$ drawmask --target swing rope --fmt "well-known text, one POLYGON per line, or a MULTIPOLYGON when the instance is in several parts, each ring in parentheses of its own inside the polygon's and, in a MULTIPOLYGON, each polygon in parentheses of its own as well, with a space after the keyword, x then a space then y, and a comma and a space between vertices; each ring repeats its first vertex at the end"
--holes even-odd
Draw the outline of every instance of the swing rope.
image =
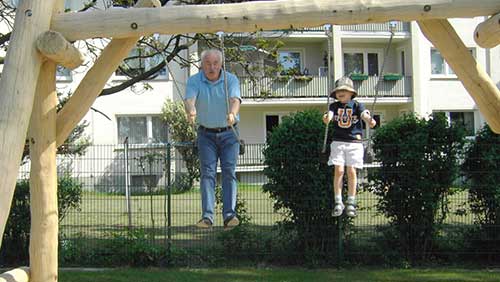
MULTIPOLYGON (((332 44, 333 38, 333 26, 330 24, 328 28, 327 35, 328 37, 327 42, 328 40, 327 63, 328 72, 327 81, 327 87, 328 85, 327 92, 328 92, 329 92, 332 86, 331 59, 331 51, 333 43, 332 44)), ((323 144, 322 153, 325 153, 327 144, 328 132, 329 127, 327 123, 325 126, 325 130, 323 144)), ((327 108, 326 112, 330 111, 329 110, 330 98, 330 94, 328 93, 326 106, 327 108)))
MULTIPOLYGON (((380 73, 377 79, 377 82, 375 86, 375 91, 374 100, 371 106, 370 113, 372 119, 374 118, 375 108, 376 103, 379 95, 379 90, 380 86, 381 86, 389 50, 392 44, 394 33, 393 22, 389 22, 389 26, 390 36, 389 40, 385 47, 383 58, 382 67, 381 65, 380 73)), ((370 137, 370 130, 369 125, 366 125, 366 135, 367 145, 365 153, 366 162, 370 163, 373 162, 374 157, 374 153, 372 149, 372 141, 370 137)))

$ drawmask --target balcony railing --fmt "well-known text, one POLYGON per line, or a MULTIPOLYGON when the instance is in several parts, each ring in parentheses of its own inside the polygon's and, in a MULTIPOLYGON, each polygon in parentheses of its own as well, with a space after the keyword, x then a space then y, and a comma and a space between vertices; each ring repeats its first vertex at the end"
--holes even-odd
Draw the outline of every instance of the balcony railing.
MULTIPOLYGON (((404 76, 400 80, 390 81, 381 80, 379 87, 379 97, 410 97, 412 89, 412 80, 410 76, 404 76)), ((369 76, 368 79, 360 81, 354 81, 354 88, 357 90, 359 97, 374 97, 378 78, 377 76, 369 76)))
MULTIPOLYGON (((371 24, 367 24, 347 25, 342 25, 341 28, 342 31, 361 32, 389 32, 390 30, 389 23, 375 23, 371 24)), ((396 32, 409 32, 410 28, 409 29, 410 25, 408 22, 397 22, 396 26, 394 30, 396 32)))
MULTIPOLYGON (((310 98, 325 97, 328 93, 328 82, 326 76, 312 76, 308 77, 292 77, 288 78, 278 77, 273 78, 267 77, 251 79, 247 77, 240 77, 241 89, 242 98, 310 98)), ((411 97, 411 77, 407 76, 395 81, 381 81, 379 92, 379 97, 411 97)), ((354 81, 354 86, 360 97, 371 97, 375 96, 375 88, 378 78, 377 76, 370 76, 367 80, 359 81, 354 81)))

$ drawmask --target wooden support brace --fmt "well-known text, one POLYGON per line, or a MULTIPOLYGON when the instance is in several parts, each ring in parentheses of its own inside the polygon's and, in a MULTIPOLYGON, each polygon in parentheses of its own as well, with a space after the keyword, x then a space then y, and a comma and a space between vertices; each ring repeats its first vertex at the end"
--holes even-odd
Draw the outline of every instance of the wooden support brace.
MULTIPOLYGON (((82 80, 70 99, 66 103, 57 116, 57 146, 62 145, 73 129, 80 121, 88 111, 102 90, 109 78, 118 67, 122 61, 130 52, 136 44, 139 37, 119 39, 113 39, 106 47, 82 80)), ((137 2, 135 7, 161 7, 161 3, 157 0, 141 0, 137 2)))
POLYGON ((59 33, 54 31, 47 31, 40 35, 36 42, 38 50, 46 57, 51 60, 58 64, 63 66, 69 69, 74 69, 81 65, 84 61, 84 57, 82 53, 62 36, 63 35, 59 33))
POLYGON ((204 33, 221 31, 230 32, 252 32, 262 30, 288 29, 298 27, 315 27, 330 23, 338 25, 387 22, 393 20, 405 21, 483 16, 490 15, 500 12, 500 0, 482 0, 478 1, 464 0, 380 0, 376 1, 330 0, 276 0, 274 1, 253 1, 240 3, 207 5, 188 5, 172 6, 162 9, 110 9, 103 11, 91 11, 83 13, 76 13, 63 14, 54 18, 50 29, 61 32, 69 41, 99 37, 125 38, 155 33, 168 34, 195 33, 204 33))
POLYGON ((476 27, 474 34, 474 39, 478 45, 484 48, 493 48, 500 44, 500 13, 491 17, 487 20, 476 27))
POLYGON ((494 132, 500 133, 500 91, 482 67, 478 65, 474 58, 454 29, 448 21, 449 20, 433 20, 417 21, 423 33, 428 39, 440 52, 449 65, 456 74, 477 105, 479 109, 494 132))
POLYGON ((29 280, 29 268, 25 267, 20 267, 22 268, 17 268, 6 272, 1 274, 0 275, 0 282, 28 282, 29 280))
POLYGON ((35 41, 42 32, 48 31, 55 0, 23 0, 17 8, 14 26, 0 83, 0 196, 0 247, 9 212, 17 178, 21 159, 25 144, 26 135, 33 105, 36 84, 43 60, 35 45, 35 41))

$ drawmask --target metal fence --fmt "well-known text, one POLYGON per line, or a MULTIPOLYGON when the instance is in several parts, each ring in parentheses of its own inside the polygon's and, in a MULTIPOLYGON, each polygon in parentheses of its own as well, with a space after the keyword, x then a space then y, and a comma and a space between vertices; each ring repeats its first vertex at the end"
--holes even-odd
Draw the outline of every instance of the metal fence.
MULTIPOLYGON (((60 232, 63 243, 75 240, 85 241, 88 249, 112 237, 114 233, 125 232, 132 229, 141 230, 149 234, 150 243, 164 245, 170 253, 174 250, 184 250, 189 253, 213 252, 210 248, 217 244, 217 239, 224 235, 221 216, 219 208, 213 230, 200 230, 195 227, 195 223, 201 218, 201 203, 198 186, 188 190, 183 189, 183 177, 186 173, 186 167, 176 145, 168 144, 144 145, 132 145, 123 144, 119 145, 91 145, 83 156, 59 157, 58 162, 60 173, 69 173, 81 183, 84 191, 80 208, 69 212, 60 224, 60 232)), ((259 238, 280 237, 275 228, 284 217, 284 213, 274 210, 274 201, 261 187, 268 181, 263 173, 264 165, 263 150, 266 144, 247 144, 246 153, 238 159, 237 175, 240 200, 244 202, 249 221, 253 234, 259 238)), ((378 166, 370 163, 358 174, 360 210, 350 230, 349 242, 356 242, 355 246, 339 240, 341 255, 354 257, 374 254, 383 256, 384 250, 376 247, 378 240, 383 240, 381 236, 382 228, 388 225, 388 219, 376 211, 377 196, 362 188, 366 183, 367 172, 378 166)), ((467 190, 464 190, 449 197, 449 215, 444 222, 446 228, 442 237, 448 244, 453 244, 457 234, 474 226, 475 218, 463 210, 469 210, 467 190)), ((30 167, 26 165, 21 168, 21 176, 28 177, 27 171, 30 167)), ((264 246, 259 252, 265 255, 267 251, 264 246)), ((253 256, 258 254, 246 253, 242 256, 253 256)), ((461 248, 455 249, 458 254, 461 248)), ((457 179, 458 186, 461 179, 457 179)))

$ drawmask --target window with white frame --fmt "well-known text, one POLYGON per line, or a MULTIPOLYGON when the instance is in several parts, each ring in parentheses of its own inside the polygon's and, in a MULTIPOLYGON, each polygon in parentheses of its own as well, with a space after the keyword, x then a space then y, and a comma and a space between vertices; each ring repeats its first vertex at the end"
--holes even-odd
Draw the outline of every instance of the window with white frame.
POLYGON ((361 51, 359 52, 344 52, 343 57, 344 55, 344 75, 348 75, 354 73, 363 73, 367 74, 371 76, 378 75, 379 71, 379 56, 378 52, 365 52, 361 51))
POLYGON ((303 61, 303 55, 301 51, 279 51, 279 59, 278 57, 279 62, 282 67, 283 70, 282 70, 281 74, 289 74, 287 75, 299 74, 302 72, 303 66, 302 59, 303 61))
POLYGON ((283 114, 266 114, 265 117, 266 135, 266 139, 267 141, 270 136, 270 135, 275 127, 276 127, 280 124, 283 114))
POLYGON ((71 81, 72 79, 72 75, 71 70, 62 66, 58 65, 56 71, 56 77, 57 81, 71 81))
POLYGON ((448 119, 450 124, 453 125, 463 126, 466 132, 467 137, 468 136, 474 136, 474 112, 446 112, 446 115, 448 119))
MULTIPOLYGON (((437 76, 455 76, 455 73, 453 71, 446 62, 442 56, 439 50, 432 47, 430 52, 431 58, 431 74, 437 76)), ((469 48, 469 50, 475 59, 476 54, 475 53, 475 48, 469 48)))
POLYGON ((168 142, 168 128, 167 124, 163 122, 160 116, 154 116, 147 115, 143 116, 117 116, 118 142, 121 143, 128 137, 129 144, 165 143, 168 142))
MULTIPOLYGON (((116 76, 126 76, 131 77, 139 75, 155 67, 164 60, 163 56, 155 51, 149 48, 141 47, 137 47, 132 49, 128 57, 124 59, 119 69, 115 71, 116 76)), ((165 66, 151 78, 167 78, 167 71, 165 66)))

